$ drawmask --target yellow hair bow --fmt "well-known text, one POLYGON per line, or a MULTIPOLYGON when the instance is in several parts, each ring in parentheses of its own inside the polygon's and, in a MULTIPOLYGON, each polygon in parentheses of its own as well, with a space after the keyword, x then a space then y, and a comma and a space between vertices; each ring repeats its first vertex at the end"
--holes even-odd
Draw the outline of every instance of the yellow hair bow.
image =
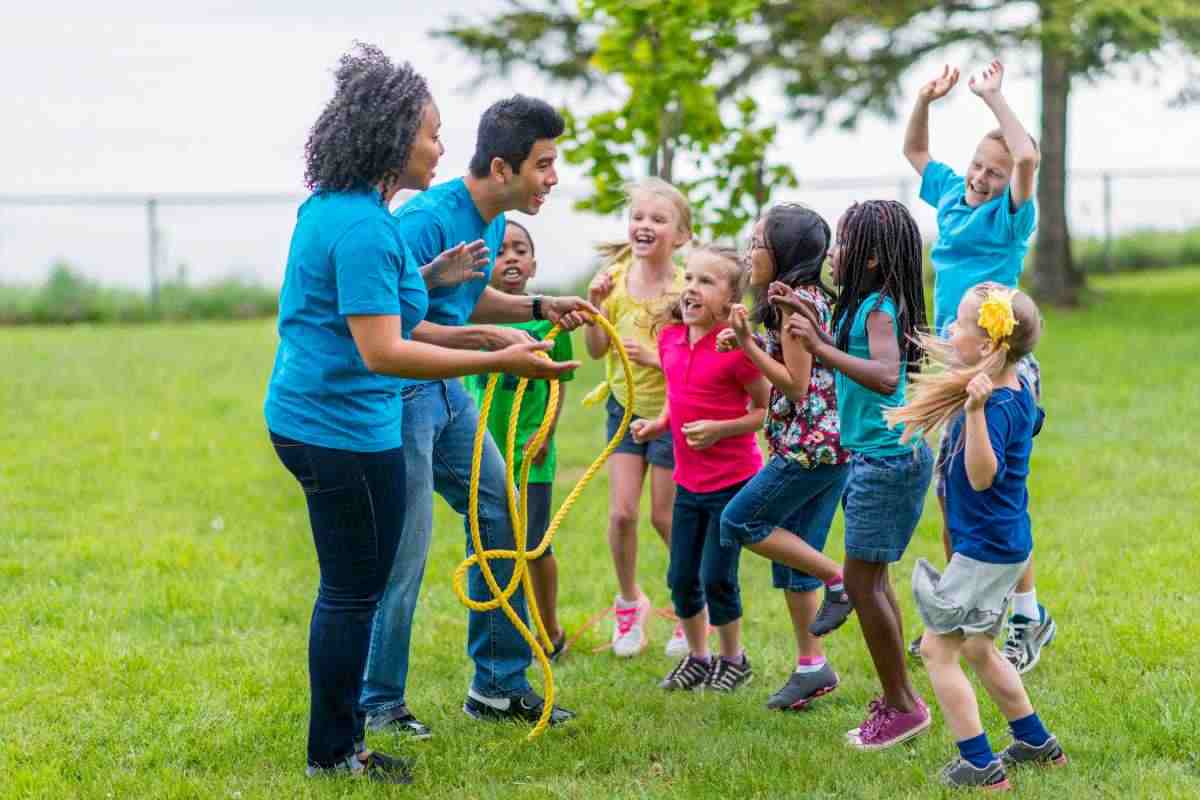
POLYGON ((998 290, 991 290, 980 306, 978 317, 978 324, 989 336, 994 344, 1003 345, 1006 338, 1011 335, 1015 327, 1018 323, 1013 312, 1012 298, 1015 292, 998 290))

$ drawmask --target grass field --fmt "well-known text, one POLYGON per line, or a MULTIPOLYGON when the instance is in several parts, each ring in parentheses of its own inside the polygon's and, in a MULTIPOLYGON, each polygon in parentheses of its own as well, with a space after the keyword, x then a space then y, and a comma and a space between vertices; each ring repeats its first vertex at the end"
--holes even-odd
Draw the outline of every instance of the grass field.
MULTIPOLYGON (((0 774, 0 798, 70 798, 511 797, 859 798, 949 796, 933 780, 954 746, 937 713, 931 734, 889 752, 861 755, 843 745, 843 731, 858 724, 877 685, 855 621, 831 637, 827 647, 843 687, 802 714, 767 713, 763 703, 792 667, 793 647, 782 599, 771 589, 768 563, 744 553, 745 637, 757 680, 735 697, 665 695, 653 685, 671 665, 660 650, 670 629, 663 620, 651 627, 652 648, 633 662, 589 652, 608 635, 598 627, 556 671, 561 703, 580 712, 579 720, 529 745, 518 728, 474 723, 459 710, 470 675, 464 651, 466 615, 448 585, 463 548, 461 525, 441 507, 414 638, 409 703, 436 735, 419 745, 375 736, 372 746, 416 757, 416 784, 407 788, 303 778, 307 699, 305 647, 317 571, 301 494, 266 442, 260 406, 276 339, 271 322, 0 330, 0 774)), ((1032 484, 1039 594, 1059 619, 1059 637, 1027 680, 1032 700, 1072 757, 1068 769, 1012 776, 1019 795, 1032 798, 1200 797, 1200 647, 1198 430, 1200 268, 1096 280, 1097 293, 1086 312, 1050 312, 1042 348, 1048 423, 1037 443, 1032 484)), ((615 584, 605 542, 606 490, 602 477, 583 499, 556 542, 563 574, 562 615, 572 630, 612 600, 615 584)), ((601 415, 577 404, 599 370, 591 363, 571 389, 561 431, 560 498, 602 445, 601 415)), ((907 583, 915 557, 939 558, 938 523, 932 501, 912 546, 895 573, 910 635, 918 632, 907 583)), ((656 605, 667 605, 664 550, 644 519, 640 575, 656 605)), ((1008 742, 1001 717, 986 705, 984 720, 995 745, 1008 742)), ((918 665, 914 681, 932 703, 928 681, 918 665)), ((840 515, 830 549, 841 556, 840 515)))

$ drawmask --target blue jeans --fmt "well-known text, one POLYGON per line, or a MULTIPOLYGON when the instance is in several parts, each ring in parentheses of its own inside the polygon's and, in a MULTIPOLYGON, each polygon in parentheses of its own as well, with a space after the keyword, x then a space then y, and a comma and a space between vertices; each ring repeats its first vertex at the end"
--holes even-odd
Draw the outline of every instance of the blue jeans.
POLYGON ((913 451, 894 456, 874 457, 852 454, 850 476, 843 498, 845 526, 845 553, 847 557, 867 562, 890 563, 901 559, 921 517, 933 470, 933 455, 927 444, 923 440, 913 451))
POLYGON ((728 503, 747 482, 741 482, 725 489, 712 492, 694 493, 681 486, 677 488, 673 511, 668 580, 675 612, 679 618, 691 618, 708 606, 710 624, 716 626, 732 623, 742 616, 738 578, 740 545, 722 546, 720 531, 722 513, 728 503))
MULTIPOLYGON (((762 541, 777 527, 792 533, 819 552, 824 550, 830 528, 849 475, 849 464, 824 464, 810 468, 775 454, 768 462, 727 505, 721 520, 721 543, 749 545, 762 541)), ((819 579, 783 564, 772 562, 773 587, 795 592, 807 592, 819 589, 822 583, 819 579)))
POLYGON ((405 483, 405 460, 399 448, 370 454, 322 448, 272 434, 270 438, 281 462, 296 478, 304 492, 320 571, 320 583, 310 622, 308 655, 311 695, 307 756, 309 766, 332 767, 355 753, 355 743, 363 740, 364 722, 358 703, 374 618, 406 520, 403 490, 405 483))
MULTIPOLYGON (((403 451, 407 468, 406 503, 407 513, 403 534, 374 626, 362 695, 362 706, 368 713, 381 714, 404 704, 413 618, 432 535, 434 490, 464 519, 468 554, 472 552, 467 516, 472 446, 479 419, 477 407, 458 380, 418 383, 404 388, 403 451)), ((531 660, 531 649, 499 608, 488 612, 469 611, 468 653, 476 665, 472 688, 487 697, 517 697, 531 690, 525 674, 531 660)), ((503 459, 490 434, 485 437, 480 475, 479 514, 481 540, 486 549, 514 549, 514 544, 505 491, 506 473, 503 459)), ((484 601, 492 597, 477 565, 469 571, 468 591, 472 599, 484 601)), ((506 585, 512 574, 512 560, 491 560, 490 565, 499 585, 506 585)), ((510 601, 524 623, 528 618, 523 593, 519 588, 510 601)), ((440 577, 448 581, 452 565, 446 565, 440 577)))

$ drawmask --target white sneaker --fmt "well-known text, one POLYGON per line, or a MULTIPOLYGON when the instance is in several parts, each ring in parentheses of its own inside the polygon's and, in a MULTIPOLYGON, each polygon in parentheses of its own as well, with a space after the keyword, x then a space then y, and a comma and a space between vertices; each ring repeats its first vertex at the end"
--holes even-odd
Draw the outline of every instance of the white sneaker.
POLYGON ((672 658, 681 658, 689 654, 690 650, 683 627, 681 623, 678 622, 671 637, 665 647, 665 654, 672 658))
POLYGON ((650 608, 649 600, 643 596, 632 606, 625 607, 618 596, 614 603, 615 622, 612 637, 612 650, 617 657, 633 657, 646 648, 645 624, 650 608))

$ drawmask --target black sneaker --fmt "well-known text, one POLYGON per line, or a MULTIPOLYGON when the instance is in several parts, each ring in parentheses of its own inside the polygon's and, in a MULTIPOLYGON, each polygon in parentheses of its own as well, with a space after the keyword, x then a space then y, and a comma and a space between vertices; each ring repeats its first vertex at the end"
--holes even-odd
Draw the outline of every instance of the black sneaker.
MULTIPOLYGON (((511 720, 535 725, 543 713, 544 699, 531 689, 526 695, 515 698, 484 698, 469 692, 463 706, 464 712, 477 720, 511 720)), ((576 713, 556 705, 552 708, 548 722, 552 726, 564 723, 576 717, 576 713)))
POLYGON ((414 740, 425 740, 431 738, 432 734, 430 728, 415 718, 409 710, 405 704, 377 714, 367 714, 366 727, 373 732, 389 731, 403 734, 414 740))
POLYGON ((699 660, 690 654, 681 659, 678 663, 659 684, 659 688, 670 691, 703 689, 707 684, 712 670, 712 663, 699 660))
POLYGON ((562 632, 557 640, 552 641, 552 647, 551 651, 547 653, 547 657, 550 662, 558 662, 566 652, 568 647, 568 643, 565 631, 562 632))
POLYGON ((806 707, 811 701, 836 689, 839 683, 838 678, 827 662, 818 671, 803 673, 793 671, 786 684, 768 698, 767 708, 773 710, 800 710, 806 707))
POLYGON ((1006 776, 1004 767, 1000 760, 994 760, 982 769, 976 767, 961 757, 956 759, 943 768, 940 774, 941 781, 948 786, 978 788, 991 791, 1002 791, 1010 789, 1011 785, 1006 776))
POLYGON ((738 688, 749 683, 753 676, 753 671, 748 657, 743 656, 740 664, 730 662, 720 657, 714 658, 714 664, 708 679, 707 688, 722 692, 732 692, 738 688))
POLYGON ((1010 746, 1000 753, 1000 759, 1006 767, 1010 767, 1030 765, 1049 766, 1063 766, 1067 764, 1068 759, 1054 736, 1050 736, 1040 747, 1035 747, 1020 740, 1014 740, 1010 746))
POLYGON ((849 597, 845 590, 834 591, 826 587, 823 601, 814 620, 809 627, 810 634, 817 637, 823 636, 835 630, 845 622, 854 610, 849 597))
POLYGON ((349 757, 344 761, 332 767, 324 767, 308 766, 306 773, 309 778, 346 776, 365 779, 373 782, 389 784, 411 784, 413 780, 411 771, 412 761, 405 759, 388 756, 372 750, 364 761, 356 754, 349 757))

